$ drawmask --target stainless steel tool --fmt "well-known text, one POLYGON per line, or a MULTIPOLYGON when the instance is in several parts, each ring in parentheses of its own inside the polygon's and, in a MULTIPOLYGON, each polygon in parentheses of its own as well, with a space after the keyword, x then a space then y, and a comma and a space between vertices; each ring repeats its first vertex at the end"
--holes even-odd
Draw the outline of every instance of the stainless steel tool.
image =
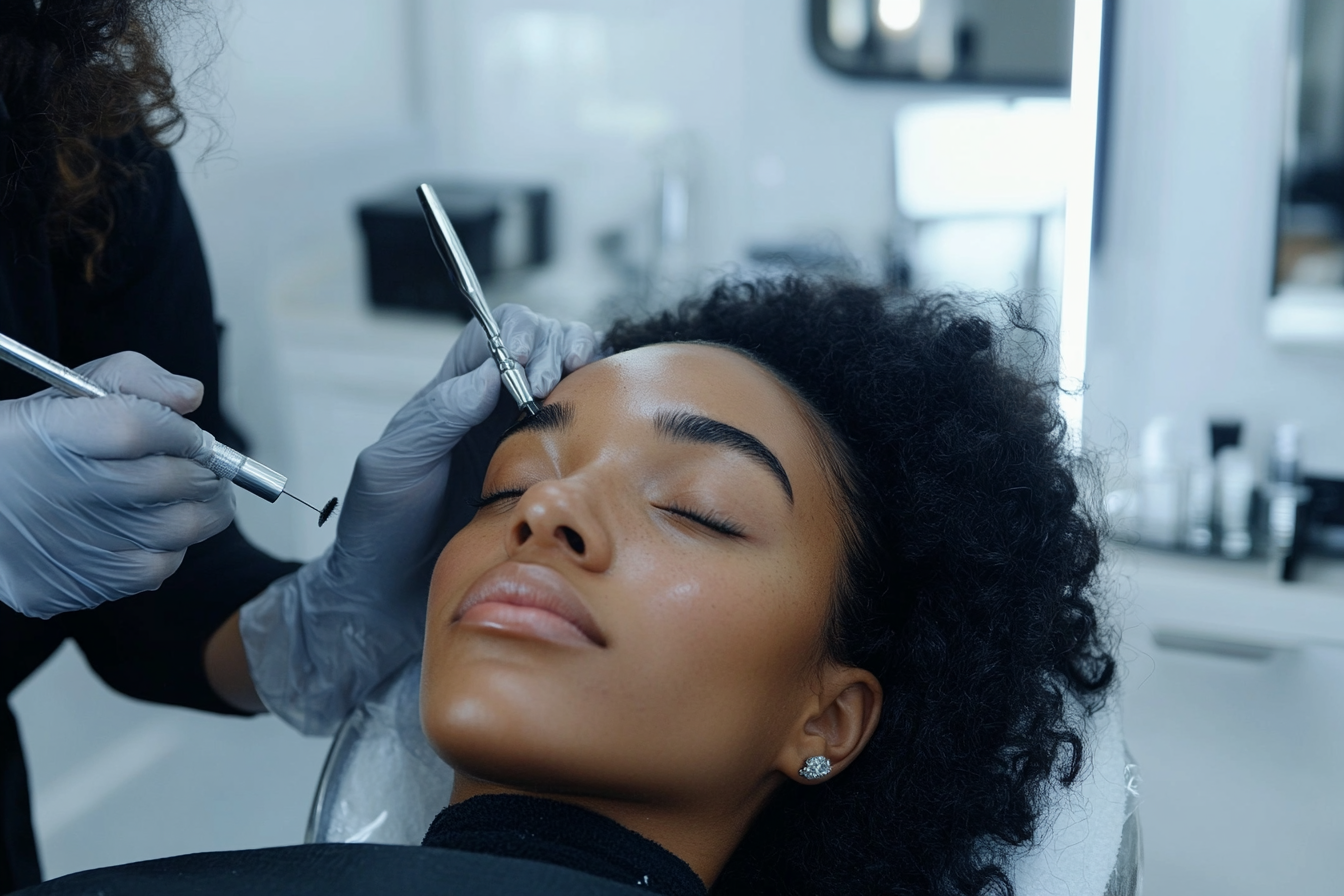
MULTIPOLYGON (((209 456, 197 461, 220 477, 272 503, 284 493, 319 513, 319 526, 328 519, 337 502, 333 499, 321 510, 285 490, 287 477, 210 437, 212 447, 209 456)), ((0 359, 40 379, 70 396, 95 398, 108 396, 109 392, 92 380, 6 335, 0 333, 0 359)))
POLYGON ((416 191, 437 250, 473 310, 487 337, 490 351, 498 367, 504 385, 521 410, 535 416, 539 409, 530 391, 523 369, 504 347, 499 327, 490 311, 479 282, 456 233, 432 186, 422 183, 416 191))

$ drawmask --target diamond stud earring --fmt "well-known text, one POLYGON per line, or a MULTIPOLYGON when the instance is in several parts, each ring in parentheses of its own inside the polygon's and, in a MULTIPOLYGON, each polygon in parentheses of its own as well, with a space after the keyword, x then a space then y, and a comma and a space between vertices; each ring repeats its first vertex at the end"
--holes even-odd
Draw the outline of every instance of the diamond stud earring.
POLYGON ((814 781, 824 778, 831 773, 832 767, 828 758, 824 756, 812 756, 806 760, 799 773, 805 780, 814 781))

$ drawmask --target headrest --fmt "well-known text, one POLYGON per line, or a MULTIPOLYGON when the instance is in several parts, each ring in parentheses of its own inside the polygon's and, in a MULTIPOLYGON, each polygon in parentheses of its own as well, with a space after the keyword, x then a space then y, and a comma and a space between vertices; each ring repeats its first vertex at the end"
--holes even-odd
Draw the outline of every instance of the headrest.
MULTIPOLYGON (((1035 843, 1012 856, 1009 871, 1017 896, 1104 896, 1116 869, 1127 822, 1134 809, 1137 796, 1137 771, 1128 756, 1123 736, 1119 691, 1111 694, 1104 709, 1089 718, 1075 705, 1071 722, 1082 731, 1086 756, 1081 772, 1071 785, 1054 784, 1052 807, 1041 820, 1035 843)), ((1121 864, 1136 864, 1137 856, 1125 856, 1121 864)), ((1121 868, 1121 876, 1132 875, 1137 869, 1121 868)))

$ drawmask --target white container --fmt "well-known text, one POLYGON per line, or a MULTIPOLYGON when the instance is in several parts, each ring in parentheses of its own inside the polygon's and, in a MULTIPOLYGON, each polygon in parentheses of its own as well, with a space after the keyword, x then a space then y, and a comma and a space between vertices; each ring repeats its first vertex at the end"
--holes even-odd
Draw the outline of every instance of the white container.
POLYGON ((1212 550, 1216 476, 1213 464, 1201 458, 1190 465, 1186 478, 1185 516, 1186 520, 1184 543, 1186 548, 1194 552, 1203 553, 1212 550))
POLYGON ((1245 450, 1238 447, 1228 447, 1221 450, 1216 459, 1216 466, 1218 501, 1222 534, 1220 549, 1224 556, 1234 559, 1240 559, 1249 555, 1252 544, 1249 528, 1252 498, 1255 482, 1254 465, 1245 450))
POLYGON ((1183 495, 1181 470, 1172 462, 1171 440, 1172 422, 1169 417, 1157 417, 1150 421, 1143 431, 1139 491, 1139 537, 1143 543, 1165 548, 1175 548, 1182 540, 1182 513, 1183 495))

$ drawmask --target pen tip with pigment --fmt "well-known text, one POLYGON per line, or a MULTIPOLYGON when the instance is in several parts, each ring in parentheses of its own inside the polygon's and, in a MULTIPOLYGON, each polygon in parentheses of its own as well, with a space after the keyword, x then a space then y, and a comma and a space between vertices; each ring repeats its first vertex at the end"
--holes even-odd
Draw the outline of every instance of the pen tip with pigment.
POLYGON ((298 497, 292 493, 285 490, 281 493, 288 495, 295 500, 319 514, 318 525, 320 527, 329 520, 336 509, 338 502, 338 498, 334 497, 327 502, 321 510, 298 497))
POLYGON ((331 517, 337 506, 339 498, 333 497, 326 503, 319 513, 318 526, 321 527, 331 517))

